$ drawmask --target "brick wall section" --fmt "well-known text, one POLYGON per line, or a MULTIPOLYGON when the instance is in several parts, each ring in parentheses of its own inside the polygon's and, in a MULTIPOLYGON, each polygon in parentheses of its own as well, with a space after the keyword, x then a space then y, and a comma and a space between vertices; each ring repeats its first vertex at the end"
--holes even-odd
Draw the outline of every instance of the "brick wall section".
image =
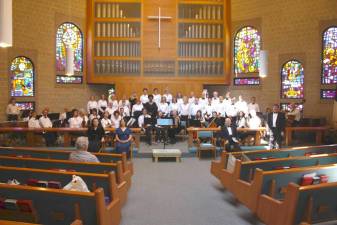
MULTIPOLYGON (((300 55, 305 62, 305 97, 307 101, 305 105, 305 116, 332 118, 332 102, 325 102, 320 100, 319 92, 321 87, 320 82, 320 73, 321 29, 328 24, 337 24, 337 1, 326 0, 232 0, 232 9, 233 25, 241 21, 244 26, 246 21, 256 20, 261 22, 263 49, 269 50, 269 76, 263 80, 263 85, 257 88, 245 88, 229 87, 234 95, 242 94, 246 96, 255 95, 263 108, 280 101, 279 95, 280 91, 280 58, 284 58, 284 55, 300 55)), ((26 54, 34 60, 37 78, 36 83, 36 92, 37 110, 41 111, 43 107, 47 106, 53 111, 60 111, 65 107, 84 107, 89 96, 93 94, 98 95, 106 91, 110 85, 55 85, 55 35, 57 24, 63 21, 73 21, 85 32, 86 0, 57 0, 53 1, 45 0, 36 0, 32 1, 22 0, 14 0, 13 4, 14 10, 14 48, 6 49, 0 49, 0 103, 1 107, 0 120, 4 119, 4 109, 9 99, 8 68, 10 60, 13 56, 26 54)))

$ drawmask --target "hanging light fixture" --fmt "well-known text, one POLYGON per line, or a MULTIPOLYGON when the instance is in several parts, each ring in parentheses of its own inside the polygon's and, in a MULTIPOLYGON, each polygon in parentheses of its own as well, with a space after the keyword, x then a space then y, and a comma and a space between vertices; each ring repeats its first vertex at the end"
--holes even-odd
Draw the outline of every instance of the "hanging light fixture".
POLYGON ((268 51, 264 50, 261 50, 260 52, 259 61, 260 59, 259 70, 259 75, 262 79, 263 78, 267 77, 268 73, 268 51))
POLYGON ((0 47, 4 48, 8 47, 12 47, 13 43, 13 27, 12 8, 12 0, 0 0, 0 47))
POLYGON ((74 51, 72 47, 71 46, 67 46, 66 49, 66 62, 65 75, 69 76, 73 76, 74 74, 74 51))

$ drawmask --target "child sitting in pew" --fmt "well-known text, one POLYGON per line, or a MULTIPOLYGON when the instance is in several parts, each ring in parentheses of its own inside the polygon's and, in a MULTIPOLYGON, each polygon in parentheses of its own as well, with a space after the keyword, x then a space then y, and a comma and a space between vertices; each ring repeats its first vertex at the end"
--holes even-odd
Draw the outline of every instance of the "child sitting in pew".
POLYGON ((81 136, 83 137, 78 137, 75 144, 77 150, 71 153, 69 157, 69 160, 77 162, 93 162, 98 163, 99 161, 96 156, 86 150, 88 150, 89 141, 88 143, 88 139, 89 138, 81 136))

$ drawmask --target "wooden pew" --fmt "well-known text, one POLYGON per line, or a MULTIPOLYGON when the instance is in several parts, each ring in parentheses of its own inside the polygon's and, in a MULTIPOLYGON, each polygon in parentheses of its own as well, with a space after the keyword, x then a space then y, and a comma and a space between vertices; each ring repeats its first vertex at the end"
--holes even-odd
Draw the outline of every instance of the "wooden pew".
POLYGON ((28 168, 45 169, 74 170, 77 172, 95 173, 102 174, 106 174, 112 171, 116 172, 117 178, 117 182, 118 186, 117 188, 117 192, 122 204, 126 203, 127 195, 128 185, 122 172, 122 164, 120 161, 116 163, 91 163, 75 162, 68 160, 52 160, 48 159, 28 158, 20 158, 16 157, 0 156, 0 165, 4 166, 28 168))
POLYGON ((117 199, 120 200, 120 197, 117 190, 118 188, 116 181, 116 176, 114 172, 110 172, 107 174, 100 174, 77 172, 67 172, 48 170, 28 168, 24 168, 10 167, 0 166, 0 182, 5 183, 11 179, 16 179, 20 184, 25 185, 28 179, 35 179, 45 181, 57 181, 61 183, 62 187, 66 185, 72 180, 72 176, 76 175, 81 177, 87 185, 89 190, 93 191, 98 188, 102 188, 104 190, 104 194, 112 201, 117 199))
POLYGON ((311 167, 297 168, 282 170, 264 171, 260 169, 256 169, 256 172, 254 178, 251 182, 247 182, 242 180, 237 180, 235 186, 233 194, 238 200, 249 208, 254 213, 256 213, 257 208, 260 195, 264 194, 276 199, 283 199, 284 195, 287 191, 287 187, 289 183, 297 183, 299 184, 303 175, 316 172, 319 176, 323 174, 329 176, 329 182, 337 182, 337 165, 333 164, 331 165, 315 166, 311 167))
POLYGON ((242 159, 243 157, 252 159, 254 157, 267 157, 271 156, 275 158, 289 157, 298 156, 303 156, 308 153, 314 153, 318 154, 329 153, 335 153, 337 150, 337 145, 323 145, 319 146, 310 146, 300 147, 286 148, 279 150, 263 150, 253 151, 237 152, 231 153, 223 151, 219 161, 212 161, 211 166, 211 174, 220 179, 221 170, 228 167, 227 166, 228 161, 230 154, 236 158, 242 159))
MULTIPOLYGON (((71 144, 71 140, 72 134, 84 133, 83 134, 85 137, 87 133, 87 128, 38 128, 16 127, 0 127, 0 133, 17 133, 17 132, 26 134, 26 142, 28 146, 34 146, 34 136, 39 133, 46 132, 53 132, 61 134, 64 136, 64 147, 69 147, 71 144)), ((139 134, 141 130, 140 128, 131 128, 132 132, 135 137, 135 144, 138 149, 139 149, 139 134)), ((106 131, 110 131, 113 132, 116 130, 113 128, 107 128, 106 131)))
POLYGON ((322 126, 324 127, 286 127, 285 130, 285 142, 286 146, 290 146, 292 143, 292 136, 293 132, 314 132, 316 136, 316 138, 315 143, 318 145, 322 144, 322 139, 324 135, 324 131, 325 132, 330 128, 326 126, 322 126))
POLYGON ((336 220, 337 216, 336 214, 337 202, 334 197, 337 195, 337 182, 332 183, 327 183, 315 185, 303 186, 302 187, 296 184, 292 183, 288 185, 284 200, 280 201, 267 195, 260 195, 259 202, 256 215, 267 225, 293 225, 295 224, 308 225, 316 223, 336 220))
MULTIPOLYGON (((43 149, 28 147, 0 147, 0 155, 6 156, 28 156, 32 158, 44 158, 48 159, 69 160, 69 154, 74 151, 68 150, 53 150, 43 149)), ((126 153, 121 154, 105 153, 92 153, 100 160, 98 161, 108 163, 113 162, 122 161, 123 170, 124 176, 129 188, 131 184, 131 178, 133 174, 133 165, 132 161, 128 161, 127 158, 126 153)))
POLYGON ((119 200, 115 200, 107 205, 104 200, 104 194, 103 189, 99 188, 93 192, 81 192, 53 189, 36 187, 32 187, 20 185, 14 185, 0 184, 0 192, 2 197, 13 199, 23 199, 32 200, 33 204, 38 216, 38 223, 52 225, 56 225, 71 224, 76 219, 81 220, 83 224, 98 225, 119 225, 121 218, 121 209, 119 200))
MULTIPOLYGON (((197 136, 198 135, 194 134, 200 131, 210 131, 217 132, 221 130, 220 128, 199 128, 189 127, 188 129, 187 127, 188 135, 188 146, 189 148, 193 146, 193 136, 197 136)), ((266 129, 265 127, 261 127, 256 129, 244 128, 238 128, 237 131, 240 132, 255 132, 255 139, 256 145, 261 145, 261 133, 267 130, 266 129)))
POLYGON ((254 173, 257 168, 267 171, 273 170, 277 167, 285 167, 283 166, 292 167, 290 166, 305 167, 319 165, 325 165, 330 164, 337 163, 337 153, 321 155, 313 157, 306 156, 283 158, 278 158, 267 160, 246 161, 242 161, 238 159, 235 160, 233 167, 221 170, 220 180, 224 187, 230 191, 234 192, 235 187, 236 189, 237 180, 241 180, 249 182, 254 178, 254 173))

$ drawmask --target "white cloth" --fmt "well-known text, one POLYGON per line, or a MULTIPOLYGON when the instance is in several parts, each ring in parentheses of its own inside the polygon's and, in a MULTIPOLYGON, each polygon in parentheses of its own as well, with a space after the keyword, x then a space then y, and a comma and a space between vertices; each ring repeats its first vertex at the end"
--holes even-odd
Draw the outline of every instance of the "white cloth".
POLYGON ((98 102, 98 107, 99 111, 103 112, 105 111, 101 108, 103 107, 107 108, 108 104, 109 103, 105 100, 100 99, 98 102))
POLYGON ((111 127, 112 125, 112 121, 111 120, 107 118, 106 120, 106 118, 102 118, 101 120, 101 124, 104 129, 107 128, 111 127))
POLYGON ((118 116, 118 118, 114 118, 116 117, 114 116, 111 117, 112 126, 116 129, 120 127, 120 122, 122 118, 121 116, 118 116))
POLYGON ((213 106, 214 104, 218 104, 219 103, 219 99, 217 96, 216 98, 214 97, 213 96, 212 101, 213 106))
POLYGON ((180 108, 179 114, 182 116, 189 116, 190 114, 190 104, 182 104, 181 103, 180 108))
POLYGON ((161 101, 161 94, 153 94, 153 100, 158 106, 161 101))
POLYGON ((215 105, 215 111, 223 117, 227 116, 226 115, 226 107, 227 107, 225 102, 220 102, 220 101, 216 104, 215 105))
POLYGON ((158 107, 158 111, 163 113, 165 115, 169 114, 169 106, 166 102, 164 103, 159 103, 158 107))
POLYGON ((20 110, 18 106, 17 105, 9 104, 6 109, 7 116, 8 115, 18 115, 20 114, 20 110))
POLYGON ((111 107, 113 111, 114 113, 114 111, 118 111, 119 107, 119 104, 117 100, 111 100, 110 99, 109 104, 113 105, 111 107))
POLYGON ((100 116, 98 115, 94 116, 93 114, 90 114, 89 119, 91 121, 95 118, 100 119, 100 116))
POLYGON ((289 115, 294 116, 294 120, 296 121, 300 121, 301 117, 301 113, 299 109, 297 108, 292 111, 287 113, 288 117, 289 115))
POLYGON ((204 111, 203 114, 207 114, 208 116, 212 116, 213 111, 215 111, 217 110, 214 110, 214 106, 211 104, 210 106, 209 104, 204 107, 204 111))
POLYGON ((255 112, 260 112, 260 109, 258 104, 257 103, 253 104, 254 103, 249 103, 248 106, 248 110, 249 114, 252 110, 255 110, 255 112))
POLYGON ((227 116, 234 117, 237 115, 237 111, 234 105, 232 104, 228 105, 227 104, 226 111, 227 116))
POLYGON ((39 123, 40 121, 40 126, 43 128, 50 128, 52 127, 52 123, 49 117, 46 117, 42 116, 41 118, 40 116, 39 123))
POLYGON ((90 113, 90 110, 94 109, 98 109, 98 102, 96 101, 90 101, 92 100, 88 101, 87 106, 87 112, 90 113))
POLYGON ((201 110, 202 112, 202 106, 199 104, 191 104, 190 110, 190 114, 191 116, 195 116, 197 112, 197 111, 201 110))
POLYGON ((122 117, 128 116, 126 117, 130 116, 130 110, 129 106, 123 106, 125 107, 120 107, 124 109, 124 111, 122 117))
POLYGON ((126 106, 130 107, 130 103, 129 100, 120 100, 118 104, 120 108, 121 107, 126 106))
POLYGON ((68 122, 69 122, 69 127, 72 128, 81 128, 82 126, 83 118, 82 118, 79 116, 75 117, 70 118, 68 122))
POLYGON ((37 120, 37 119, 33 117, 29 119, 28 123, 28 127, 31 128, 41 128, 39 120, 37 120))
POLYGON ((151 116, 150 115, 146 115, 144 116, 143 114, 139 116, 138 121, 138 125, 139 127, 143 127, 145 119, 146 118, 151 118, 151 116))
POLYGON ((132 114, 134 117, 134 113, 137 111, 142 111, 143 109, 143 105, 141 104, 135 104, 134 106, 133 104, 132 110, 132 114))
POLYGON ((67 117, 67 113, 65 112, 61 113, 60 112, 59 120, 63 120, 61 121, 66 120, 67 117))
POLYGON ((179 112, 180 106, 178 103, 171 103, 169 106, 169 112, 171 113, 173 111, 179 112))
POLYGON ((185 102, 184 101, 183 98, 178 98, 177 101, 178 104, 181 105, 185 102))
POLYGON ((144 94, 140 96, 140 100, 142 104, 144 104, 148 102, 149 101, 148 96, 149 95, 144 95, 144 94))
POLYGON ((261 119, 257 116, 253 116, 255 117, 250 118, 248 122, 249 128, 254 129, 256 129, 260 127, 261 125, 261 119))
POLYGON ((163 94, 164 97, 166 97, 166 101, 169 103, 173 102, 172 101, 173 96, 169 93, 167 94, 163 94))
POLYGON ((229 135, 233 135, 233 133, 231 127, 227 127, 227 128, 229 135))
POLYGON ((273 127, 276 127, 276 123, 278 115, 278 113, 273 113, 273 127))
POLYGON ((242 127, 245 128, 247 127, 247 123, 246 118, 243 117, 239 119, 238 117, 237 123, 237 127, 242 128, 242 127))
POLYGON ((245 113, 246 115, 248 112, 248 107, 246 102, 244 101, 237 101, 235 104, 235 105, 237 112, 240 112, 241 111, 245 113))
POLYGON ((188 100, 189 105, 190 104, 193 104, 195 101, 195 97, 190 97, 188 100))

